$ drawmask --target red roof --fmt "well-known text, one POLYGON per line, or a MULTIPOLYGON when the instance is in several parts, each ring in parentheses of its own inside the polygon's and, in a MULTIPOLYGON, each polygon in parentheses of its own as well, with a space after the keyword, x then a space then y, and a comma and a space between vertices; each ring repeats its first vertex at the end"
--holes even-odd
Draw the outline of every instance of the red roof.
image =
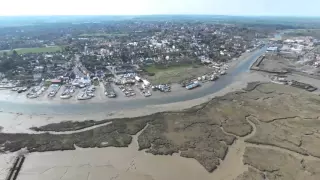
POLYGON ((60 83, 62 81, 58 79, 52 79, 51 82, 54 83, 60 83))

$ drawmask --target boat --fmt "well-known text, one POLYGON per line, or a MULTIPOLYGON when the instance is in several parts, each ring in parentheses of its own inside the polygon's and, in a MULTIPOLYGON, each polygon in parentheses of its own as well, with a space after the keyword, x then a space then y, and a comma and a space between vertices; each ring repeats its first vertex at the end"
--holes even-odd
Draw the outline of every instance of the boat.
POLYGON ((148 91, 144 93, 145 98, 146 97, 150 97, 152 94, 148 91))
POLYGON ((61 95, 60 98, 63 99, 68 99, 72 97, 70 94, 64 94, 66 95, 61 95))
POLYGON ((225 75, 226 73, 226 71, 222 71, 221 70, 220 75, 225 75))
POLYGON ((48 95, 48 97, 53 97, 57 94, 56 93, 55 91, 51 91, 48 95))
POLYGON ((219 77, 215 75, 212 75, 210 78, 211 81, 214 81, 218 79, 219 77))
POLYGON ((19 93, 21 93, 27 91, 27 88, 25 87, 24 88, 20 88, 20 89, 16 91, 19 93))
POLYGON ((94 96, 87 95, 86 92, 81 93, 80 95, 78 95, 77 99, 80 100, 87 100, 92 98, 94 96))
POLYGON ((107 96, 110 98, 115 98, 116 96, 116 94, 115 93, 111 93, 107 96))
POLYGON ((186 89, 190 90, 200 86, 199 82, 197 81, 194 82, 186 86, 186 89))
POLYGON ((26 96, 28 97, 26 98, 33 99, 39 97, 35 94, 30 94, 29 92, 26 96))

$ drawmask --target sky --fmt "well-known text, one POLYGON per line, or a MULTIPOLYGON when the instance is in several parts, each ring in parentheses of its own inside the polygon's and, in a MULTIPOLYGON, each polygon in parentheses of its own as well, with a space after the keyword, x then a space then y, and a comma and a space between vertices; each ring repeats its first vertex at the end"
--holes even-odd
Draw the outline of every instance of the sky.
POLYGON ((198 14, 227 15, 272 16, 320 16, 320 0, 1 0, 0 12, 0 16, 38 15, 141 15, 164 14, 198 14))

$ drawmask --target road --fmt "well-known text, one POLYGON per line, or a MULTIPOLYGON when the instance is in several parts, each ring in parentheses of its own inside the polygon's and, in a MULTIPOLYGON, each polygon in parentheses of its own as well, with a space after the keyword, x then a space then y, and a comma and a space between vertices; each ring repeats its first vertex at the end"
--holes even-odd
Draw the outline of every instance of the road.
POLYGON ((177 102, 186 101, 203 97, 207 95, 212 94, 221 90, 231 84, 235 81, 235 77, 241 74, 241 73, 248 72, 251 65, 257 58, 265 52, 266 48, 265 46, 264 48, 260 49, 255 52, 249 57, 243 60, 234 67, 235 68, 230 69, 228 74, 222 77, 217 81, 211 85, 197 89, 194 93, 182 93, 175 96, 166 96, 159 98, 155 98, 135 99, 124 101, 114 101, 106 103, 105 102, 101 103, 73 104, 23 104, 21 103, 0 101, 0 110, 4 112, 11 112, 33 114, 80 114, 88 112, 89 113, 114 111, 130 109, 138 108, 142 108, 149 105, 153 105, 173 103, 177 102))
POLYGON ((79 55, 75 55, 75 64, 76 64, 74 68, 73 67, 73 72, 74 72, 76 76, 80 77, 84 77, 86 76, 83 72, 83 67, 81 62, 80 61, 80 57, 79 55))

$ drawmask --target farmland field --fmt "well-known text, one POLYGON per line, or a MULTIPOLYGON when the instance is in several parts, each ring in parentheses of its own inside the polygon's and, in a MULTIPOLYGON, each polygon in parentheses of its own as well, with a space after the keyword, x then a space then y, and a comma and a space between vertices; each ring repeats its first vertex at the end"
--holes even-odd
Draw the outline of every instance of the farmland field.
POLYGON ((121 36, 128 36, 128 34, 124 33, 89 33, 87 34, 82 34, 78 36, 83 37, 106 37, 121 36))
MULTIPOLYGON (((32 48, 28 48, 14 49, 18 54, 35 53, 39 53, 54 52, 61 51, 62 49, 61 47, 57 46, 51 46, 49 47, 44 47, 32 48)), ((0 53, 7 52, 10 54, 14 51, 13 50, 9 51, 10 50, 3 50, 5 51, 0 51, 0 53)))
POLYGON ((320 38, 320 29, 298 29, 296 30, 295 30, 288 32, 283 35, 284 38, 289 38, 303 36, 311 36, 315 38, 320 38))
POLYGON ((154 76, 149 76, 148 78, 151 82, 155 84, 166 83, 178 83, 187 79, 191 79, 200 76, 204 75, 204 74, 212 72, 212 69, 208 68, 209 67, 201 66, 197 67, 192 65, 184 65, 180 66, 174 66, 166 68, 158 68, 153 66, 147 67, 144 69, 149 73, 154 73, 154 76))

